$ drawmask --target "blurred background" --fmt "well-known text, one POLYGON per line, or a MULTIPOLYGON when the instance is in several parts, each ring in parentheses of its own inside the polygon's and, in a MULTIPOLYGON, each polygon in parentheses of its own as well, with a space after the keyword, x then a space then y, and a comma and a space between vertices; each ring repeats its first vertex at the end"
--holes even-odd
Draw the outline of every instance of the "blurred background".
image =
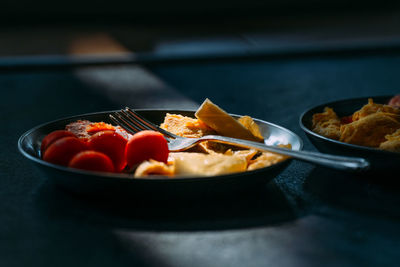
MULTIPOLYGON (((147 56, 141 60, 155 59, 168 59, 185 56, 215 57, 250 56, 307 52, 319 50, 346 49, 357 47, 372 48, 392 46, 397 47, 399 40, 400 13, 398 1, 349 1, 285 0, 281 1, 261 0, 224 0, 184 1, 180 0, 164 1, 128 1, 124 0, 104 1, 83 0, 57 1, 40 0, 36 1, 23 0, 17 1, 5 0, 0 11, 0 56, 65 55, 111 55, 126 56, 109 59, 115 61, 132 60, 132 53, 147 56)), ((11 65, 10 58, 2 59, 0 65, 11 65)))

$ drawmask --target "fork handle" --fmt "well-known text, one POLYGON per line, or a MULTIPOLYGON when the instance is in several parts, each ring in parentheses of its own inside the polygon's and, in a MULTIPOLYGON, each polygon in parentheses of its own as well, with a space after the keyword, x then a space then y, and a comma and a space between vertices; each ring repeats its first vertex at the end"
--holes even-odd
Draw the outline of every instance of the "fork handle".
POLYGON ((285 155, 307 162, 309 162, 331 168, 348 171, 353 171, 355 172, 368 170, 371 164, 364 158, 352 157, 340 156, 315 152, 308 151, 294 150, 264 144, 245 140, 221 136, 212 135, 208 135, 200 138, 202 140, 206 140, 238 146, 248 148, 252 148, 263 151, 267 151, 285 155))

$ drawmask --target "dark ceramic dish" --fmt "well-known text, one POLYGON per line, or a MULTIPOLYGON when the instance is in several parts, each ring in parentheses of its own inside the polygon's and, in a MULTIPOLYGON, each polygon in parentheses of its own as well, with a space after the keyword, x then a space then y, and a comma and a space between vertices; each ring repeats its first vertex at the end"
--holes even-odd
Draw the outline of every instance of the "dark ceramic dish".
MULTIPOLYGON (((398 168, 400 161, 400 153, 390 152, 368 147, 350 144, 331 139, 320 135, 311 130, 313 114, 323 112, 324 108, 327 107, 333 108, 339 117, 351 115, 352 114, 363 106, 368 103, 368 97, 364 98, 359 98, 336 101, 322 104, 311 108, 307 110, 301 115, 299 123, 301 128, 302 128, 313 145, 320 151, 326 153, 359 157, 362 157, 370 161, 371 167, 370 172, 390 172, 398 168)), ((375 97, 371 97, 375 103, 387 104, 391 97, 392 96, 379 96, 375 97)))
MULTIPOLYGON (((64 129, 65 125, 76 120, 104 121, 111 123, 107 116, 112 112, 101 112, 97 113, 87 114, 61 119, 40 125, 28 131, 21 136, 18 142, 19 151, 27 158, 37 165, 49 179, 73 192, 106 196, 118 196, 122 195, 129 196, 143 195, 147 197, 152 196, 193 196, 208 193, 216 194, 229 193, 257 188, 262 183, 266 183, 277 175, 289 164, 290 160, 286 160, 280 163, 262 169, 233 174, 208 177, 185 177, 169 178, 165 177, 151 178, 134 178, 130 175, 126 174, 92 172, 69 168, 52 164, 41 160, 39 153, 41 141, 46 134, 58 129, 64 129)), ((258 124, 267 144, 290 143, 294 150, 300 150, 303 145, 302 140, 294 133, 282 127, 260 120, 255 120, 258 124)), ((167 113, 172 113, 193 116, 195 111, 169 110, 136 110, 152 122, 160 124, 167 113)))

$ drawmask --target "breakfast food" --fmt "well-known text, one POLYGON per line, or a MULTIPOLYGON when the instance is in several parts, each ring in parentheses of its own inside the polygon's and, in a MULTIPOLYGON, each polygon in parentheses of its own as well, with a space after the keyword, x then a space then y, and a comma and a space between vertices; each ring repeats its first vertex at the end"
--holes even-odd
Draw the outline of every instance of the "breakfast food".
POLYGON ((332 108, 325 107, 324 112, 314 114, 312 120, 312 130, 317 133, 329 138, 352 144, 377 148, 395 152, 400 152, 400 103, 396 102, 399 96, 395 96, 386 104, 382 104, 374 103, 372 98, 359 110, 345 117, 339 117, 332 108))
MULTIPOLYGON (((231 116, 209 100, 210 99, 206 99, 200 107, 195 114, 196 118, 200 120, 220 134, 225 136, 253 141, 262 141, 263 139, 258 129, 250 130, 253 128, 247 128, 240 121, 236 120, 231 116)), ((254 126, 249 121, 248 125, 254 126)))
POLYGON ((87 144, 83 141, 75 137, 64 137, 57 140, 50 145, 44 152, 43 156, 43 160, 55 164, 67 166, 69 162, 76 154, 80 152, 88 149, 87 144))
POLYGON ((42 141, 40 150, 43 155, 44 153, 44 151, 53 143, 57 140, 62 138, 63 137, 69 137, 67 136, 73 137, 75 136, 72 132, 64 130, 56 130, 47 135, 42 141))
POLYGON ((68 167, 87 170, 95 171, 114 172, 115 170, 115 166, 109 157, 105 154, 97 151, 91 150, 86 150, 76 154, 68 163, 68 167))
POLYGON ((111 129, 109 130, 99 131, 92 135, 87 141, 89 148, 95 151, 100 152, 106 155, 110 158, 113 163, 115 171, 119 172, 123 170, 126 166, 125 153, 125 148, 127 143, 127 139, 125 139, 122 135, 111 129))
MULTIPOLYGON (((120 127, 103 122, 92 122, 85 120, 78 120, 65 126, 65 130, 58 130, 48 134, 42 141, 41 156, 45 161, 69 167, 93 171, 127 173, 136 178, 154 176, 174 177, 181 176, 209 176, 248 171, 266 167, 284 160, 289 157, 273 153, 241 148, 211 141, 204 141, 183 152, 169 152, 167 141, 161 133, 147 130, 132 134, 120 127)), ((237 120, 207 99, 196 112, 194 118, 176 114, 166 114, 160 127, 176 135, 189 138, 200 137, 211 134, 227 136, 262 142, 264 140, 258 126, 250 116, 243 116, 237 120)), ((290 144, 282 144, 285 148, 291 148, 290 144)))
POLYGON ((313 124, 312 126, 314 131, 320 134, 329 138, 335 139, 339 139, 340 137, 340 129, 341 121, 334 111, 330 108, 329 107, 325 107, 324 112, 315 114, 313 116, 313 124))
POLYGON ((169 154, 168 147, 166 140, 161 133, 149 130, 145 130, 137 133, 130 138, 127 144, 125 156, 126 156, 127 165, 130 169, 141 163, 147 160, 151 159, 157 161, 161 163, 167 163, 169 154))

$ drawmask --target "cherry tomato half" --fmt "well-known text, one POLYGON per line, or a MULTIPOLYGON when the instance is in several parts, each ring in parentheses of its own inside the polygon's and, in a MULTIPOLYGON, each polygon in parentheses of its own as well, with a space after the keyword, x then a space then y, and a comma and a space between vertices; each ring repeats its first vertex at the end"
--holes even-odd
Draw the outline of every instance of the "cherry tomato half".
POLYGON ((341 124, 347 124, 353 122, 353 120, 351 114, 350 116, 345 116, 341 118, 341 124))
POLYGON ((68 131, 64 130, 58 130, 54 131, 45 136, 42 141, 40 150, 41 152, 42 158, 43 156, 45 151, 52 143, 61 138, 71 136, 69 137, 74 137, 76 136, 72 133, 68 131))
POLYGON ((113 172, 114 171, 114 167, 113 163, 109 157, 103 153, 91 150, 86 150, 81 152, 80 152, 73 157, 70 161, 68 165, 68 167, 86 170, 95 171, 113 172))
POLYGON ((93 135, 89 138, 88 143, 90 149, 106 154, 112 161, 114 165, 116 173, 120 171, 126 166, 125 149, 127 142, 127 140, 120 135, 114 131, 100 131, 93 135))
POLYGON ((167 163, 169 151, 167 142, 161 133, 154 131, 147 130, 136 133, 132 136, 128 142, 126 148, 126 158, 128 167, 131 168, 136 165, 146 160, 152 159, 158 161, 162 162, 167 163))
POLYGON ((400 107, 400 95, 395 95, 395 96, 391 98, 388 104, 392 106, 399 107, 400 107))
POLYGON ((62 137, 51 144, 45 151, 43 156, 43 160, 56 164, 67 166, 69 162, 75 154, 87 149, 87 144, 76 137, 62 137))

